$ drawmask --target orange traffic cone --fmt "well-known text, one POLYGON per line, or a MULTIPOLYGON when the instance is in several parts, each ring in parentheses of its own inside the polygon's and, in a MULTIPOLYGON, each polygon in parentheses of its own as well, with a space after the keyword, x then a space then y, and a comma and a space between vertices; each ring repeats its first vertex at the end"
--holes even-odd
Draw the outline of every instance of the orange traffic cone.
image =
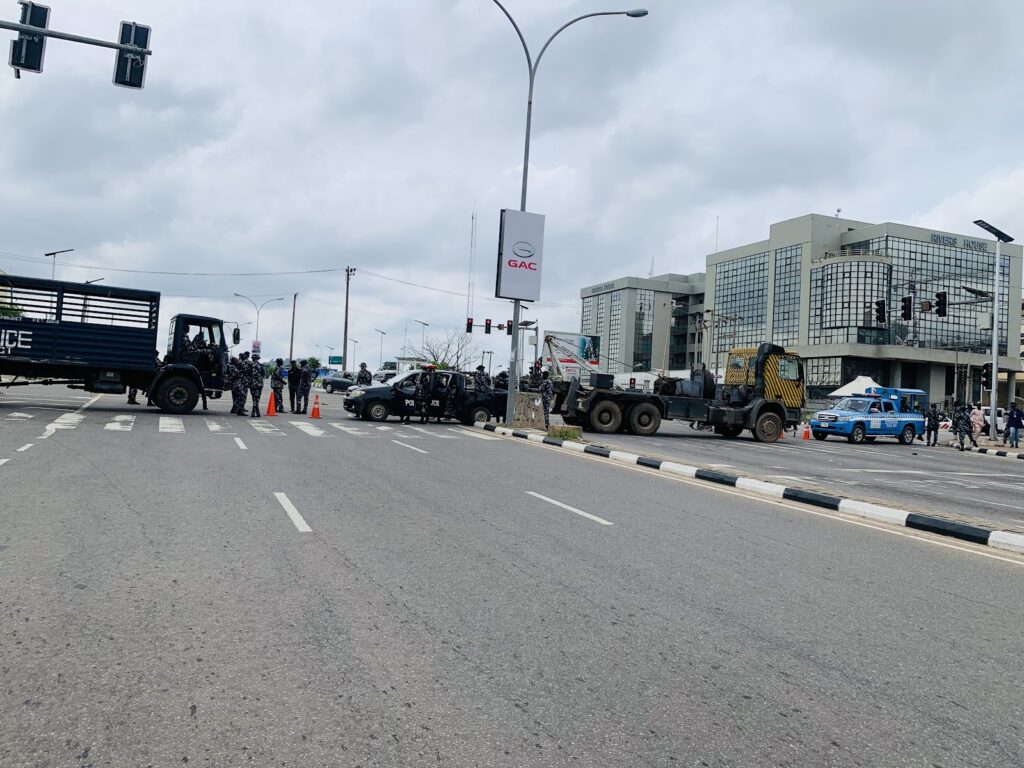
POLYGON ((265 414, 268 417, 277 415, 276 408, 275 399, 275 395, 272 389, 271 392, 265 414))
POLYGON ((312 419, 321 419, 320 410, 319 394, 315 395, 315 396, 310 417, 312 419))
POLYGON ((782 428, 780 431, 778 438, 779 442, 785 439, 785 434, 786 428, 784 424, 782 428))
POLYGON ((802 440, 808 440, 811 438, 811 434, 809 424, 805 424, 804 429, 802 436, 802 440))

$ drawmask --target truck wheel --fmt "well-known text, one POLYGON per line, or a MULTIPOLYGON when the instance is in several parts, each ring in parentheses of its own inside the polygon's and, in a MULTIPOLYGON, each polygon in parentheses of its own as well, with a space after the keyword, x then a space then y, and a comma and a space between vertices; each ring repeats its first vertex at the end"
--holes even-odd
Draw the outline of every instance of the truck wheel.
POLYGON ((388 406, 383 402, 377 401, 368 405, 364 411, 365 415, 369 420, 382 422, 387 420, 389 413, 388 406))
POLYGON ((183 414, 191 412, 195 407, 199 398, 199 390, 191 380, 182 376, 174 376, 167 380, 161 387, 158 400, 161 410, 176 414, 183 414))
POLYGON ((652 403, 640 403, 628 411, 628 430, 635 435, 651 435, 656 433, 660 427, 661 417, 658 408, 652 403))
POLYGON ((899 438, 899 442, 904 445, 912 445, 916 436, 916 431, 912 425, 907 425, 901 432, 899 438))
POLYGON ((852 430, 848 437, 848 442, 855 444, 860 444, 864 442, 865 438, 865 427, 861 424, 855 424, 852 430))
POLYGON ((777 441, 782 431, 783 426, 782 421, 779 416, 773 413, 762 413, 758 417, 752 430, 754 438, 759 442, 772 443, 777 441))
POLYGON ((715 433, 727 438, 735 438, 739 436, 743 430, 742 426, 723 426, 714 428, 715 433))
POLYGON ((491 417, 490 411, 486 406, 478 405, 472 409, 463 423, 470 425, 480 422, 488 422, 491 417))
POLYGON ((594 431, 607 434, 618 432, 622 428, 623 418, 621 409, 615 401, 607 400, 602 400, 593 407, 590 416, 590 420, 593 426, 594 431))

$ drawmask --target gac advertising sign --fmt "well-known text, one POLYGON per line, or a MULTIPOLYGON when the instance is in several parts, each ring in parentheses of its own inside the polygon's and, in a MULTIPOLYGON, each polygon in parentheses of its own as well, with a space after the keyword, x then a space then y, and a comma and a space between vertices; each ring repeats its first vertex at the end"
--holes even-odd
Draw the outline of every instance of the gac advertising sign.
POLYGON ((497 298, 537 301, 540 296, 544 225, 544 215, 504 209, 501 212, 496 291, 497 298))

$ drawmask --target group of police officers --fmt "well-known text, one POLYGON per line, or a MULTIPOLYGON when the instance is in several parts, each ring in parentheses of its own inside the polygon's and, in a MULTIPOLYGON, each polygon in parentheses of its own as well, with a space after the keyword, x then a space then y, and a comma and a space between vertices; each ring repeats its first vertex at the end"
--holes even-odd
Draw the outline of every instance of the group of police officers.
MULTIPOLYGON (((244 352, 230 359, 227 370, 226 381, 232 392, 233 405, 230 413, 245 417, 247 396, 251 396, 252 402, 249 417, 260 418, 260 402, 266 373, 258 353, 244 352)), ((309 366, 306 360, 292 361, 286 375, 283 358, 277 358, 270 374, 270 383, 274 399, 275 411, 284 412, 283 390, 287 384, 289 392, 289 412, 297 414, 307 413, 310 390, 317 374, 309 366)))

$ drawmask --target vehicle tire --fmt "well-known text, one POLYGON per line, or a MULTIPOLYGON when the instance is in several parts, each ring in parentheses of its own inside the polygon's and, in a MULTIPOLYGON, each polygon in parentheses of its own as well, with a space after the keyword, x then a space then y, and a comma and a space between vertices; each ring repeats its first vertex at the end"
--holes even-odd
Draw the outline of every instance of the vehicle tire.
POLYGON ((329 393, 333 393, 334 392, 334 388, 333 384, 325 384, 324 387, 325 391, 329 393))
POLYGON ((904 445, 912 445, 916 436, 916 431, 912 425, 906 425, 899 435, 899 442, 904 445))
POLYGON ((827 437, 827 433, 815 431, 813 434, 814 439, 821 441, 825 440, 827 437))
POLYGON ((861 424, 855 424, 848 438, 849 443, 860 444, 864 442, 865 438, 865 427, 861 424))
POLYGON ((368 420, 381 422, 386 421, 389 415, 389 409, 386 403, 378 400, 367 405, 364 409, 364 415, 368 420))
POLYGON ((775 413, 766 412, 759 415, 752 430, 751 430, 756 441, 767 443, 773 443, 777 441, 783 429, 783 423, 781 418, 775 413))
POLYGON ((716 427, 715 432, 723 437, 732 439, 738 437, 743 431, 743 426, 723 426, 721 427, 716 427))
POLYGON ((633 434, 645 436, 655 434, 660 427, 661 418, 659 409, 652 403, 647 402, 638 404, 629 410, 627 417, 628 430, 633 434))
POLYGON ((486 406, 478 405, 471 409, 465 422, 468 426, 479 422, 489 422, 491 418, 491 412, 486 406))
POLYGON ((198 402, 200 393, 194 382, 183 376, 172 376, 161 385, 158 400, 161 410, 175 414, 183 414, 191 412, 198 402))
POLYGON ((606 434, 618 432, 622 428, 623 416, 620 406, 615 402, 610 400, 601 400, 595 405, 590 414, 590 418, 594 431, 606 434))

